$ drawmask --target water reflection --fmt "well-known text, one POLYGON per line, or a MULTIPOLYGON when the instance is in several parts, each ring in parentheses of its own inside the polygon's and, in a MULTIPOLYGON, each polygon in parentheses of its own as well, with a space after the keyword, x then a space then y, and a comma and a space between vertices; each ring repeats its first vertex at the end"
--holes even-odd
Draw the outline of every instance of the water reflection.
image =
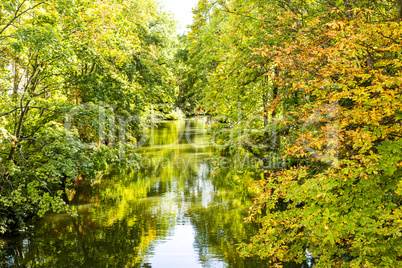
POLYGON ((185 223, 183 224, 179 224, 175 226, 170 237, 164 241, 162 239, 156 247, 148 263, 148 266, 156 268, 175 267, 181 267, 185 268, 190 267, 202 267, 201 263, 198 261, 197 252, 194 247, 194 237, 195 233, 193 228, 191 224, 185 223))
POLYGON ((218 178, 211 179, 212 170, 211 159, 215 154, 210 145, 203 118, 192 120, 160 123, 158 127, 150 130, 148 144, 138 149, 142 157, 139 170, 112 175, 102 179, 94 185, 82 185, 76 192, 72 201, 79 216, 74 218, 64 215, 51 215, 38 222, 32 230, 11 241, 6 244, 8 267, 205 267, 269 267, 268 263, 255 258, 240 258, 236 252, 236 244, 242 241, 248 241, 249 237, 255 233, 257 226, 242 224, 246 209, 250 204, 235 197, 226 182, 218 178))

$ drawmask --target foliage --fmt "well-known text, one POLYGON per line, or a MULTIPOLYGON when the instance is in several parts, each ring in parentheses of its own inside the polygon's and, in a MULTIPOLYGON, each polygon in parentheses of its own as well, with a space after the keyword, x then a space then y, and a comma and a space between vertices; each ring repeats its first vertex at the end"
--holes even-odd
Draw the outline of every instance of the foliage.
POLYGON ((164 119, 169 120, 176 120, 183 119, 185 117, 183 113, 180 109, 175 109, 177 110, 172 110, 170 113, 165 115, 164 118, 164 119))
POLYGON ((206 73, 205 68, 198 59, 199 54, 196 51, 190 50, 190 43, 187 35, 183 35, 179 37, 179 48, 175 56, 176 67, 177 75, 176 73, 179 90, 177 98, 177 106, 187 115, 193 116, 201 113, 197 110, 203 95, 203 90, 202 85, 205 81, 204 76, 206 73))
MULTIPOLYGON (((203 131, 207 128, 204 120, 195 119, 186 121, 162 122, 154 130, 154 145, 142 147, 147 157, 140 160, 140 168, 103 176, 96 184, 92 185, 85 181, 80 181, 71 202, 74 210, 79 216, 73 218, 66 215, 49 215, 36 223, 34 232, 25 233, 5 246, 6 254, 4 258, 5 266, 10 267, 29 265, 56 266, 84 266, 88 267, 125 266, 135 267, 157 265, 153 257, 159 258, 159 245, 167 246, 165 241, 172 241, 172 236, 182 236, 177 226, 193 227, 195 239, 189 250, 196 249, 199 262, 206 267, 220 266, 223 262, 234 268, 268 267, 268 261, 262 260, 257 256, 253 258, 241 258, 236 252, 236 243, 247 240, 250 234, 258 230, 256 225, 244 225, 242 219, 247 213, 246 207, 251 205, 251 199, 242 200, 233 196, 233 187, 221 176, 216 176, 211 180, 210 156, 215 155, 208 143, 208 134, 203 131)), ((192 237, 185 237, 184 241, 192 240, 192 237)), ((184 260, 174 259, 178 262, 184 260)))
POLYGON ((154 103, 173 103, 175 90, 172 60, 175 51, 174 24, 170 16, 160 10, 154 1, 133 0, 127 1, 84 1, 80 0, 64 1, 45 0, 41 1, 7 0, 0 3, 0 147, 0 235, 23 228, 26 219, 35 215, 43 216, 47 211, 69 211, 67 193, 77 180, 93 180, 98 173, 114 167, 121 168, 136 158, 134 151, 136 139, 140 132, 140 119, 147 106, 154 103), (151 81, 149 73, 160 80, 151 81))
POLYGON ((317 259, 317 265, 331 267, 395 267, 401 264, 400 226, 401 222, 401 115, 401 75, 400 71, 402 2, 398 1, 251 1, 200 1, 195 13, 195 21, 188 37, 192 45, 189 53, 198 54, 202 66, 211 66, 203 79, 202 91, 205 95, 202 108, 212 115, 211 121, 215 129, 213 137, 217 147, 234 155, 245 150, 263 162, 261 170, 266 176, 254 183, 255 199, 246 221, 255 221, 260 224, 260 233, 252 238, 250 244, 243 244, 239 249, 243 256, 257 255, 272 260, 277 267, 282 262, 294 260, 302 263, 307 248, 317 259))
MULTIPOLYGON (((5 0, 0 6, 0 235, 23 226, 27 216, 37 215, 42 216, 48 211, 69 211, 66 189, 78 181, 95 179, 97 171, 108 169, 112 164, 123 168, 127 158, 136 159, 133 150, 141 129, 139 118, 145 118, 157 108, 172 120, 179 116, 170 109, 175 104, 187 114, 208 114, 214 145, 223 153, 240 160, 251 159, 252 166, 242 165, 225 175, 230 184, 241 189, 253 178, 252 187, 255 196, 246 221, 259 223, 260 232, 247 243, 238 246, 242 256, 256 255, 271 260, 277 268, 284 262, 296 261, 302 263, 306 248, 316 257, 317 265, 329 267, 399 267, 402 261, 400 238, 402 191, 401 175, 402 135, 401 69, 402 1, 334 0, 247 0, 219 1, 201 0, 194 12, 194 22, 191 32, 177 40, 173 37, 174 23, 170 16, 159 9, 154 1, 136 0, 122 1, 45 0, 41 1, 5 0)), ((220 174, 224 168, 217 165, 215 172, 220 174)))

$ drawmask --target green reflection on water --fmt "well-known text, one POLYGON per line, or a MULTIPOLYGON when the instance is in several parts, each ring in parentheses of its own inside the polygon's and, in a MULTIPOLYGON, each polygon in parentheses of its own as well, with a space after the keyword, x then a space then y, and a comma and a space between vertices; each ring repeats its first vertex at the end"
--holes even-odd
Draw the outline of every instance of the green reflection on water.
POLYGON ((268 267, 269 265, 258 259, 240 258, 236 252, 236 244, 242 241, 247 241, 256 230, 256 226, 244 224, 242 219, 246 216, 245 210, 250 204, 236 197, 224 180, 218 177, 212 179, 212 168, 211 159, 216 154, 211 148, 203 119, 195 119, 171 122, 163 122, 149 131, 146 145, 137 150, 142 157, 139 170, 126 172, 105 177, 94 185, 80 185, 72 201, 79 216, 75 218, 64 215, 51 215, 36 223, 32 231, 6 243, 8 266, 13 267, 248 267, 268 267))

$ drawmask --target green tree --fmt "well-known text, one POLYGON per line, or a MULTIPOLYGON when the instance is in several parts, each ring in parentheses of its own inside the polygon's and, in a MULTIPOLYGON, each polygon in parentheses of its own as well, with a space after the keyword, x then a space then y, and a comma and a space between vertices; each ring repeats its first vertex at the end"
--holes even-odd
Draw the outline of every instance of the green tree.
POLYGON ((77 179, 93 179, 97 172, 114 166, 123 167, 127 160, 134 159, 133 151, 140 128, 139 120, 148 105, 159 101, 170 102, 174 99, 172 64, 161 65, 157 62, 171 59, 174 53, 173 23, 170 17, 158 9, 154 1, 133 0, 129 1, 37 1, 11 0, 0 3, 0 145, 2 149, 0 155, 0 234, 23 227, 25 219, 37 214, 41 216, 50 210, 58 212, 68 210, 65 189, 71 187, 77 179), (146 68, 160 79, 154 85, 136 69, 134 59, 140 53, 144 59, 151 58, 146 68), (157 87, 164 89, 151 97, 149 92, 157 92, 157 87))

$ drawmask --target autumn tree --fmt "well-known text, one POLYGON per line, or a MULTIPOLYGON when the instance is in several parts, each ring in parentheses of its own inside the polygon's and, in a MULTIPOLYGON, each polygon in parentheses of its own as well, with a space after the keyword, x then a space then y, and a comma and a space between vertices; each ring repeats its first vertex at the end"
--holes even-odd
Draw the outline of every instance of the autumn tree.
POLYGON ((261 224, 260 233, 251 239, 251 243, 240 246, 240 253, 245 256, 256 255, 272 260, 275 265, 292 260, 300 262, 305 258, 305 249, 309 250, 319 266, 334 267, 395 267, 400 265, 401 182, 401 92, 400 53, 401 49, 400 30, 400 2, 394 1, 258 1, 200 1, 195 14, 195 20, 190 37, 195 51, 201 49, 205 61, 219 63, 207 74, 204 104, 206 109, 228 119, 216 134, 217 145, 224 144, 234 154, 244 154, 244 150, 263 161, 260 172, 265 174, 264 179, 256 181, 253 187, 255 198, 247 221, 255 221, 261 224), (266 165, 270 158, 275 158, 274 165, 266 165))

